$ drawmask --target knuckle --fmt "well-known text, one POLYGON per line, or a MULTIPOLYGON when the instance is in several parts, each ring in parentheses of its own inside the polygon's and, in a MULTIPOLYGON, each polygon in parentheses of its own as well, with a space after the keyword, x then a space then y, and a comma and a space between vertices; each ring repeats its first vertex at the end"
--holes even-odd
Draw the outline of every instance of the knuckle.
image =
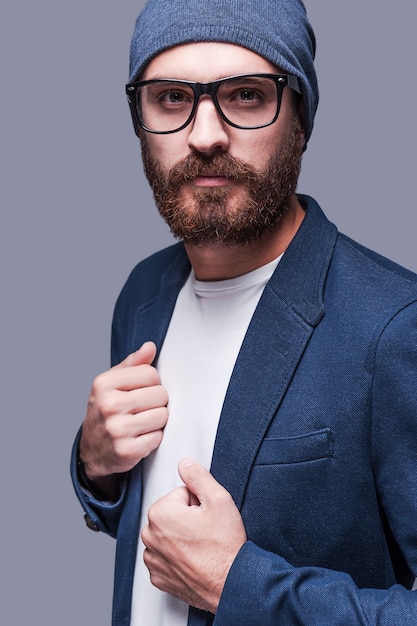
POLYGON ((148 531, 145 535, 147 539, 149 539, 150 531, 150 527, 151 525, 155 525, 157 520, 158 515, 157 514, 157 507, 155 502, 149 509, 148 512, 148 520, 149 522, 148 527, 148 531))
POLYGON ((141 370, 147 386, 156 386, 160 384, 160 378, 158 373, 155 367, 150 365, 145 364, 141 366, 142 370, 141 370))
POLYGON ((109 419, 104 422, 104 430, 106 435, 109 439, 115 442, 119 445, 125 433, 121 420, 117 419, 109 419))
MULTIPOLYGON (((141 532, 141 538, 146 547, 147 543, 149 532, 149 527, 147 523, 143 528, 141 532)), ((145 551, 146 553, 146 550, 145 551)))
POLYGON ((222 487, 219 488, 217 492, 217 496, 219 503, 223 504, 224 505, 230 505, 230 503, 234 501, 233 500, 229 492, 222 487))
POLYGON ((142 456, 145 457, 149 456, 149 454, 159 446, 162 440, 163 435, 162 430, 156 430, 147 434, 142 437, 142 452, 143 452, 142 456))
POLYGON ((102 415, 106 417, 112 416, 119 412, 119 408, 117 399, 114 394, 105 394, 100 400, 99 404, 99 408, 102 415))
POLYGON ((92 389, 92 393, 96 393, 100 391, 102 384, 102 375, 100 375, 96 377, 93 381, 91 391, 92 389))
POLYGON ((166 588, 163 578, 158 574, 160 573, 156 573, 152 570, 153 565, 152 561, 149 565, 150 569, 150 578, 152 585, 163 591, 167 589, 166 588))
POLYGON ((162 406, 155 410, 155 417, 157 425, 161 428, 163 428, 166 424, 168 420, 169 414, 168 410, 166 406, 162 406))
POLYGON ((108 374, 108 372, 103 372, 94 378, 92 385, 92 393, 95 395, 100 394, 107 384, 108 374))
POLYGON ((122 438, 118 438, 113 440, 113 448, 115 456, 119 459, 128 460, 132 457, 132 453, 131 446, 129 440, 122 438))
POLYGON ((165 407, 168 403, 169 398, 166 389, 162 386, 160 384, 159 388, 161 405, 165 407))

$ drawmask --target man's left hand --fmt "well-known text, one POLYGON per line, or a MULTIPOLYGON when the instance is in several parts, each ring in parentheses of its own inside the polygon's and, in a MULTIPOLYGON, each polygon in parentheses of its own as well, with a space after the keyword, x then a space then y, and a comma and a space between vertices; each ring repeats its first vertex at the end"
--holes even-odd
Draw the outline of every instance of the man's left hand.
POLYGON ((192 606, 215 613, 217 608, 228 572, 240 548, 246 541, 246 533, 241 516, 231 496, 213 477, 204 467, 189 459, 183 459, 179 465, 179 474, 185 485, 174 490, 160 499, 149 509, 148 518, 149 522, 142 531, 142 539, 145 545, 144 560, 149 570, 152 584, 164 591, 174 595, 192 606))

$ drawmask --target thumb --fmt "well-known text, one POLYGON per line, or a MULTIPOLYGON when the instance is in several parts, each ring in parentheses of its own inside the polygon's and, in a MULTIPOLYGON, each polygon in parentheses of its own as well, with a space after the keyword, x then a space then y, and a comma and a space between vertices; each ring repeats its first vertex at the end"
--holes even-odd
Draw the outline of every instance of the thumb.
POLYGON ((217 491, 223 489, 206 468, 195 461, 191 459, 182 459, 179 463, 178 467, 179 475, 190 493, 194 495, 201 504, 206 504, 217 491))
POLYGON ((155 358, 157 349, 155 343, 149 341, 144 343, 143 343, 141 347, 136 351, 128 355, 125 359, 115 366, 115 368, 122 368, 129 367, 146 364, 151 365, 155 358))

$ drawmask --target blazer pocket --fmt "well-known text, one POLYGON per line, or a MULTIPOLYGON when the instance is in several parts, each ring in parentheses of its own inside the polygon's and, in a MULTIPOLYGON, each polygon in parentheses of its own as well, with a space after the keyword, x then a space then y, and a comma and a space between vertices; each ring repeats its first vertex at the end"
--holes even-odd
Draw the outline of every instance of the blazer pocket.
POLYGON ((262 443, 255 461, 255 465, 266 465, 299 463, 332 457, 334 456, 334 440, 333 433, 329 427, 321 430, 293 437, 277 438, 265 438, 262 443))

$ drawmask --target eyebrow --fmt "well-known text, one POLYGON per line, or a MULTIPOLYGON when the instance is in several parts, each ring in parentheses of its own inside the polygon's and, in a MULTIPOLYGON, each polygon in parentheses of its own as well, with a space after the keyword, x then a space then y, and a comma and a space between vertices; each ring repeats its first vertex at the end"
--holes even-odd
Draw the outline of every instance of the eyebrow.
POLYGON ((202 84, 215 82, 219 80, 238 77, 250 77, 255 76, 255 80, 257 74, 285 74, 285 72, 254 72, 256 71, 248 73, 234 74, 223 76, 219 76, 209 81, 201 81, 193 80, 186 78, 182 78, 164 75, 158 75, 152 76, 142 80, 151 80, 174 81, 182 81, 194 83, 202 83, 202 84))
POLYGON ((228 78, 230 76, 217 76, 219 77, 213 79, 213 81, 197 81, 186 78, 182 78, 164 75, 157 75, 155 76, 148 77, 144 80, 184 80, 188 82, 212 82, 216 80, 220 80, 224 78, 228 78))

